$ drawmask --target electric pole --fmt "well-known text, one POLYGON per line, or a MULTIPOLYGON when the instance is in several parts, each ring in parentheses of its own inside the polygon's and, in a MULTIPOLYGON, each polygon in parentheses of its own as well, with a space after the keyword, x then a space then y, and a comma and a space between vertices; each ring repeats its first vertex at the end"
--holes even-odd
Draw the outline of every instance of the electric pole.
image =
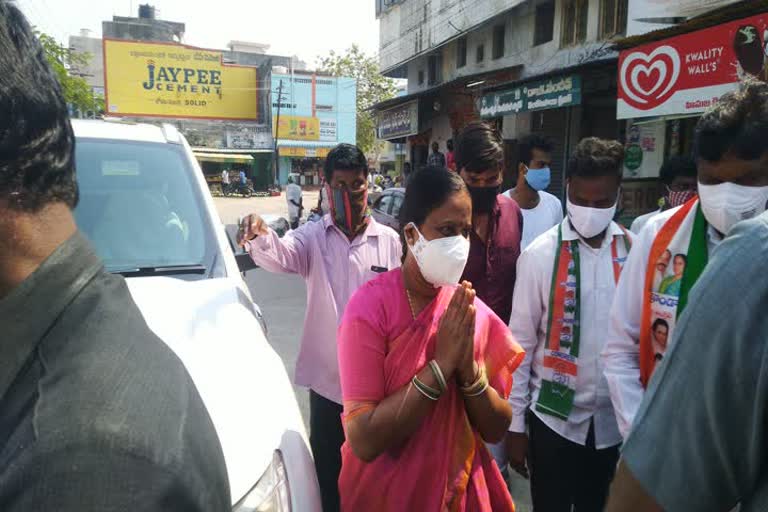
POLYGON ((278 184, 279 168, 279 160, 278 147, 281 105, 283 100, 282 90, 283 86, 283 82, 281 78, 278 89, 277 108, 274 142, 274 161, 273 184, 274 185, 278 184))

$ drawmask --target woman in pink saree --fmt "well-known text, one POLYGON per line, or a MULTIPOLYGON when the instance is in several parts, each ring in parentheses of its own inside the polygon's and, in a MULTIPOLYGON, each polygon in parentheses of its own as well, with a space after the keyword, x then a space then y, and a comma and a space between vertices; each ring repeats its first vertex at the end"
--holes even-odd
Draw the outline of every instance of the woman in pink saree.
POLYGON ((381 275, 361 288, 348 303, 339 333, 339 358, 347 443, 342 448, 342 468, 339 485, 343 512, 515 511, 505 482, 484 442, 499 442, 506 433, 512 414, 507 400, 512 384, 512 375, 524 355, 504 323, 476 297, 470 283, 457 284, 467 260, 471 222, 471 200, 461 177, 444 169, 427 169, 415 175, 408 188, 401 216, 407 253, 402 268, 381 275))

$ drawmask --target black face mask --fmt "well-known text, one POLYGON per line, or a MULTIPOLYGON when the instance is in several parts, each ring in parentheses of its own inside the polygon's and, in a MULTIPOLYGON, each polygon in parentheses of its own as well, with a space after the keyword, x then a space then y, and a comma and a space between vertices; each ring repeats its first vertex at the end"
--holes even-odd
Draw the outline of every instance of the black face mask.
POLYGON ((500 191, 500 186, 496 186, 494 187, 468 187, 472 199, 473 211, 476 213, 489 213, 492 211, 496 201, 496 198, 500 191))

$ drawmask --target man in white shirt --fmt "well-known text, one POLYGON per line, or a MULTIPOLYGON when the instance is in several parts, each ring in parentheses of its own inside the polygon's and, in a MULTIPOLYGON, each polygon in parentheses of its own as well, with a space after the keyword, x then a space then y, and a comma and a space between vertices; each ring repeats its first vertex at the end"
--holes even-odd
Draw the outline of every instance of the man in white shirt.
POLYGON ((660 180, 665 188, 665 193, 660 202, 660 208, 656 210, 638 217, 633 222, 630 229, 634 234, 638 234, 651 218, 666 210, 680 206, 697 195, 696 164, 690 156, 675 156, 668 159, 662 166, 660 170, 660 180))
POLYGON ((563 220, 563 214, 562 205, 559 199, 544 190, 550 186, 553 145, 551 141, 539 135, 531 135, 522 140, 519 146, 519 155, 518 176, 515 188, 508 190, 503 194, 517 202, 523 213, 523 230, 521 246, 524 249, 540 235, 559 223, 563 220))
POLYGON ((619 142, 588 138, 580 142, 568 164, 567 219, 537 238, 523 253, 518 264, 518 279, 514 296, 510 329, 526 352, 524 361, 515 373, 512 394, 513 419, 507 439, 508 454, 513 468, 525 477, 531 469, 531 489, 534 510, 546 512, 598 511, 603 509, 618 457, 621 439, 599 359, 609 318, 609 311, 618 278, 631 246, 632 234, 614 222, 623 168, 623 147, 619 142), (529 435, 526 435, 526 415, 529 420, 529 435))
POLYGON ((221 174, 222 188, 222 193, 227 191, 230 185, 229 169, 224 169, 221 174))
POLYGON ((286 188, 286 198, 288 205, 289 217, 291 229, 298 229, 303 207, 303 200, 301 187, 295 183, 293 178, 289 176, 286 188))
POLYGON ((611 313, 612 318, 602 358, 621 434, 626 440, 654 369, 669 348, 655 342, 653 328, 661 318, 666 324, 666 339, 673 340, 677 320, 687 305, 688 293, 704 270, 712 252, 738 221, 756 216, 765 211, 768 200, 768 133, 761 132, 755 117, 768 110, 768 84, 750 82, 742 85, 739 91, 725 95, 698 122, 694 142, 698 176, 699 199, 653 217, 641 231, 618 286, 611 313))

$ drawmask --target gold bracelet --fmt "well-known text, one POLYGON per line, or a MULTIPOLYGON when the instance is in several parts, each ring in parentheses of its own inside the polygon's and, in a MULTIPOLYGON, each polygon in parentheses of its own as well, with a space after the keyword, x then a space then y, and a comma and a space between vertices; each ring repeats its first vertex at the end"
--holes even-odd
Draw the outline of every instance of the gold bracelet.
POLYGON ((466 396, 476 396, 483 393, 488 385, 488 381, 486 371, 484 365, 479 365, 479 370, 478 375, 475 381, 471 384, 467 386, 462 386, 460 389, 462 393, 466 396))
POLYGON ((441 394, 447 390, 447 383, 443 373, 437 361, 433 359, 428 364, 440 388, 441 394))
POLYGON ((489 382, 488 382, 487 378, 485 378, 482 387, 477 390, 477 391, 469 393, 465 393, 465 395, 463 396, 470 397, 476 397, 481 395, 485 393, 489 386, 489 382))
POLYGON ((440 398, 441 392, 425 384, 417 378, 416 374, 412 379, 412 383, 415 388, 424 396, 432 401, 436 401, 440 398))

